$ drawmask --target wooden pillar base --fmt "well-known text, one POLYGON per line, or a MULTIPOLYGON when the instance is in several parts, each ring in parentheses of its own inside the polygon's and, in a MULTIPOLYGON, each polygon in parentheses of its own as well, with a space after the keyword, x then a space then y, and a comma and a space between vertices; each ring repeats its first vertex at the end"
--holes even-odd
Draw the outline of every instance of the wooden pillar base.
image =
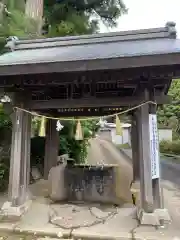
POLYGON ((32 202, 33 201, 29 200, 27 201, 23 204, 19 206, 15 207, 11 205, 13 204, 10 202, 5 202, 2 207, 0 211, 0 220, 3 221, 16 221, 20 220, 22 216, 26 213, 30 206, 32 202))

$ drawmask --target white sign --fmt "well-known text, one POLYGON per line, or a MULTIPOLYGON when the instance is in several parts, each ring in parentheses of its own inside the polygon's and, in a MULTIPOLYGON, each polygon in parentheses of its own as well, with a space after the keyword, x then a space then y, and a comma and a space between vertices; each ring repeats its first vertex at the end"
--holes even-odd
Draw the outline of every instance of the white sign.
POLYGON ((151 165, 151 169, 152 179, 156 179, 160 177, 160 172, 159 163, 160 165, 159 156, 159 144, 158 133, 157 122, 157 118, 156 114, 149 114, 149 123, 150 141, 150 147, 151 165))

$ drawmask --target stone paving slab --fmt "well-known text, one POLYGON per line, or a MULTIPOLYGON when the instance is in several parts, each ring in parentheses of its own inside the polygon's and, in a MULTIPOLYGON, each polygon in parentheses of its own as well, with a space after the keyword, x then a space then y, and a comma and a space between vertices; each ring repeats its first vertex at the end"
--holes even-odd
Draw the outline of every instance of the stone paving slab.
POLYGON ((127 231, 127 228, 126 230, 118 229, 121 231, 117 233, 117 232, 112 231, 114 232, 109 232, 108 230, 104 231, 98 228, 94 228, 93 231, 86 229, 88 230, 82 229, 78 229, 73 231, 72 233, 73 239, 79 239, 96 240, 100 239, 103 240, 125 240, 132 239, 132 234, 127 231))
POLYGON ((136 229, 134 229, 133 236, 138 240, 144 239, 149 240, 180 240, 180 232, 172 228, 174 227, 168 226, 166 227, 168 228, 163 228, 155 229, 154 227, 140 226, 136 229))
POLYGON ((133 238, 131 233, 132 229, 136 228, 138 223, 137 222, 135 218, 135 209, 124 208, 118 211, 120 212, 115 215, 115 216, 110 219, 109 219, 102 224, 96 225, 89 228, 79 228, 72 231, 72 236, 76 239, 80 238, 83 239, 106 239, 110 240, 121 239, 129 239, 133 238))
MULTIPOLYGON (((63 229, 54 225, 49 222, 49 211, 50 207, 44 199, 44 204, 41 198, 39 202, 38 199, 33 201, 31 208, 29 210, 25 215, 20 222, 14 224, 10 223, 0 223, 0 232, 4 232, 7 231, 9 235, 17 234, 13 236, 22 236, 22 240, 26 235, 28 240, 38 239, 36 237, 49 237, 62 239, 64 238, 68 239, 71 235, 75 239, 131 239, 131 234, 129 233, 133 228, 137 226, 137 220, 133 219, 135 208, 126 208, 118 209, 116 214, 111 216, 110 218, 104 221, 99 224, 95 224, 94 226, 82 228, 80 227, 75 230, 71 229, 63 229)), ((77 213, 81 219, 78 220, 79 223, 83 223, 84 221, 88 221, 88 219, 84 219, 88 216, 80 214, 81 211, 79 206, 79 211, 77 213)), ((67 218, 69 217, 70 211, 68 211, 68 208, 59 205, 60 209, 65 217, 66 208, 67 210, 67 218)), ((97 216, 97 218, 101 218, 99 210, 94 207, 93 206, 92 211, 93 215, 97 216)), ((82 206, 83 213, 85 207, 82 206)), ((55 208, 59 208, 57 204, 55 208)), ((17 239, 14 237, 14 240, 17 239)))
POLYGON ((59 238, 43 237, 39 237, 28 235, 29 236, 25 235, 10 234, 12 235, 5 233, 1 234, 0 235, 0 240, 66 240, 64 239, 69 240, 74 240, 72 239, 63 238, 59 238))
POLYGON ((49 221, 49 206, 45 198, 44 201, 41 198, 40 201, 36 200, 37 201, 33 201, 31 208, 29 210, 22 219, 14 228, 14 232, 18 233, 29 234, 35 234, 42 236, 61 237, 68 237, 70 234, 70 230, 62 229, 56 226, 51 224, 49 221))
MULTIPOLYGON (((37 198, 36 202, 34 199, 32 206, 20 222, 14 224, 10 223, 0 223, 0 233, 7 231, 7 234, 0 234, 3 238, 5 235, 7 240, 16 240, 20 239, 31 240, 40 239, 44 236, 44 239, 49 239, 45 236, 47 236, 51 239, 64 239, 62 238, 68 239, 70 236, 77 240, 91 240, 99 239, 110 240, 118 240, 122 239, 125 240, 129 239, 148 240, 156 240, 160 239, 169 240, 180 240, 180 231, 174 230, 171 225, 166 229, 159 229, 157 230, 153 227, 145 227, 139 226, 135 218, 135 209, 131 206, 118 209, 117 213, 111 218, 100 224, 95 225, 90 227, 80 227, 71 231, 73 229, 65 230, 60 228, 53 225, 49 223, 48 216, 49 206, 45 199, 44 202, 41 198, 38 202, 37 198)), ((93 213, 99 217, 99 211, 94 206, 93 213)), ((62 208, 62 204, 60 208, 65 215, 66 207, 62 208)), ((81 217, 84 221, 83 215, 81 217)), ((58 205, 55 206, 58 208, 58 205)))
POLYGON ((15 227, 17 226, 17 223, 12 223, 6 222, 8 223, 4 222, 1 222, 0 225, 0 232, 5 232, 3 231, 9 232, 13 232, 15 227))

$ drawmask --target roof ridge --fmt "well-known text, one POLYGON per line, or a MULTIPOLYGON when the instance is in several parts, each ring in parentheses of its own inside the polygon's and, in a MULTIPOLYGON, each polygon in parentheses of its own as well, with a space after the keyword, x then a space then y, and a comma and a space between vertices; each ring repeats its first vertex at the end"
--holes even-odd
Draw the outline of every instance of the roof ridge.
POLYGON ((120 41, 118 42, 125 41, 129 41, 146 40, 150 39, 169 38, 176 38, 176 27, 175 29, 176 24, 173 22, 168 22, 165 27, 157 28, 143 29, 137 30, 123 31, 107 33, 98 33, 89 35, 71 36, 51 38, 42 39, 33 39, 29 40, 25 39, 24 40, 20 40, 16 37, 9 37, 9 38, 6 45, 7 48, 11 49, 11 51, 16 50, 35 49, 40 48, 47 48, 63 46, 84 45, 86 45, 115 42, 120 41))

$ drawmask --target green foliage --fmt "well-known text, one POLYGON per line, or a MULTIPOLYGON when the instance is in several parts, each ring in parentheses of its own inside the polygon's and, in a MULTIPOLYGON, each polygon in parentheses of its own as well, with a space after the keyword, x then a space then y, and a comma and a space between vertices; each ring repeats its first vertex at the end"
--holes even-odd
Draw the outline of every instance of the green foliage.
POLYGON ((68 153, 70 157, 75 159, 76 163, 82 163, 86 160, 89 143, 89 138, 94 135, 97 130, 96 121, 83 121, 81 124, 83 132, 84 138, 82 141, 76 141, 74 137, 75 135, 77 122, 75 121, 70 121, 64 122, 62 120, 62 124, 64 127, 60 132, 60 150, 59 154, 63 154, 68 153))
POLYGON ((47 36, 51 37, 64 36, 88 34, 95 32, 96 32, 97 28, 97 23, 98 22, 94 21, 89 22, 89 17, 87 16, 83 13, 79 14, 68 11, 68 15, 66 16, 66 20, 62 20, 59 22, 54 22, 49 28, 47 36))
POLYGON ((83 11, 79 12, 78 12, 70 6, 66 4, 55 4, 51 6, 49 6, 45 5, 45 14, 46 24, 45 28, 47 28, 47 36, 52 37, 61 36, 76 35, 89 34, 97 31, 98 30, 97 21, 93 20, 90 20, 90 16, 83 11))
MULTIPOLYGON (((174 131, 179 133, 180 129, 180 104, 167 104, 169 105, 164 105, 163 107, 158 109, 158 121, 160 125, 171 127, 174 131)), ((180 99, 180 81, 178 78, 177 80, 173 80, 170 88, 168 94, 169 95, 171 96, 173 101, 179 101, 180 99)))
POLYGON ((32 38, 36 36, 37 36, 37 22, 34 20, 26 17, 24 13, 19 10, 15 10, 12 10, 10 16, 4 15, 2 23, 0 25, 0 53, 4 53, 2 52, 5 51, 4 47, 6 43, 6 39, 10 36, 16 36, 20 38, 25 38, 23 37, 32 38))
POLYGON ((5 146, 10 144, 11 140, 11 133, 12 125, 11 120, 9 115, 5 113, 3 107, 1 103, 0 106, 0 147, 4 148, 5 146))
POLYGON ((0 191, 2 191, 6 190, 8 184, 9 174, 10 155, 10 150, 11 132, 11 121, 9 116, 5 113, 3 109, 2 104, 0 104, 0 191))
POLYGON ((82 125, 84 128, 84 133, 88 128, 88 131, 87 136, 86 135, 85 133, 85 137, 88 137, 90 137, 91 134, 90 133, 91 131, 93 137, 98 130, 99 130, 100 126, 96 124, 99 122, 96 120, 86 120, 88 121, 84 121, 82 124, 82 125))
POLYGON ((0 37, 4 37, 15 36, 22 37, 27 36, 31 37, 31 36, 35 31, 36 30, 35 25, 35 21, 26 17, 25 18, 25 14, 18 10, 13 10, 10 16, 5 17, 3 23, 0 28, 0 37))
POLYGON ((73 158, 74 159, 76 163, 84 163, 86 159, 88 151, 88 147, 89 145, 87 139, 85 139, 81 141, 77 141, 73 138, 70 139, 67 139, 68 146, 68 148, 69 146, 68 151, 70 158, 73 158))
MULTIPOLYGON (((2 103, 1 105, 0 103, 0 131, 4 130, 3 131, 5 130, 3 129, 11 129, 11 125, 12 127, 10 116, 5 113, 3 107, 2 103)), ((0 133, 1 138, 2 140, 2 136, 0 133)))
MULTIPOLYGON (((127 13, 127 10, 123 0, 88 0, 87 2, 83 0, 75 1, 77 0, 63 0, 59 1, 53 0, 44 0, 44 31, 46 36, 51 37, 73 35, 90 34, 99 31, 99 22, 100 20, 109 26, 115 26, 117 23, 117 19, 123 14, 127 13)), ((7 11, 3 9, 0 13, 0 52, 4 45, 6 38, 10 36, 25 37, 31 38, 37 35, 38 24, 35 20, 27 18, 24 13, 25 7, 25 0, 6 0, 7 11)))
POLYGON ((180 140, 168 141, 166 141, 164 140, 160 142, 160 152, 163 153, 171 154, 180 155, 180 140))
MULTIPOLYGON (((70 157, 71 158, 75 159, 76 163, 83 163, 86 159, 88 151, 89 142, 89 138, 95 134, 98 129, 96 125, 97 121, 91 120, 93 121, 86 121, 82 122, 82 128, 84 135, 84 139, 80 141, 76 141, 74 137, 76 137, 75 136, 77 121, 62 121, 61 123, 64 127, 59 133, 59 155, 66 154, 68 153, 70 157)), ((31 163, 34 167, 34 165, 41 167, 39 168, 43 168, 44 161, 45 143, 45 138, 43 137, 37 137, 39 136, 32 138, 31 145, 31 163)), ((35 125, 33 126, 39 126, 37 125, 39 124, 35 125)))
MULTIPOLYGON (((82 17, 81 25, 87 24, 88 29, 88 22, 95 27, 94 30, 98 28, 98 23, 100 19, 106 24, 109 26, 116 26, 117 22, 117 19, 123 14, 127 13, 127 9, 123 1, 123 0, 90 0, 86 1, 82 0, 75 1, 77 0, 65 0, 57 1, 53 0, 51 1, 45 0, 44 4, 45 6, 45 17, 47 21, 48 25, 60 24, 62 22, 69 22, 69 19, 73 26, 74 22, 74 19, 76 23, 76 18, 79 19, 82 17), (97 20, 96 21, 92 20, 91 16, 96 16, 97 20), (72 21, 70 17, 72 14, 72 21)), ((79 29, 77 28, 76 28, 74 33, 79 29)), ((81 33, 86 33, 86 31, 81 33)))
POLYGON ((4 146, 1 150, 0 159, 0 192, 2 192, 6 190, 8 185, 9 178, 9 174, 10 160, 10 147, 8 151, 9 152, 6 152, 4 146))

